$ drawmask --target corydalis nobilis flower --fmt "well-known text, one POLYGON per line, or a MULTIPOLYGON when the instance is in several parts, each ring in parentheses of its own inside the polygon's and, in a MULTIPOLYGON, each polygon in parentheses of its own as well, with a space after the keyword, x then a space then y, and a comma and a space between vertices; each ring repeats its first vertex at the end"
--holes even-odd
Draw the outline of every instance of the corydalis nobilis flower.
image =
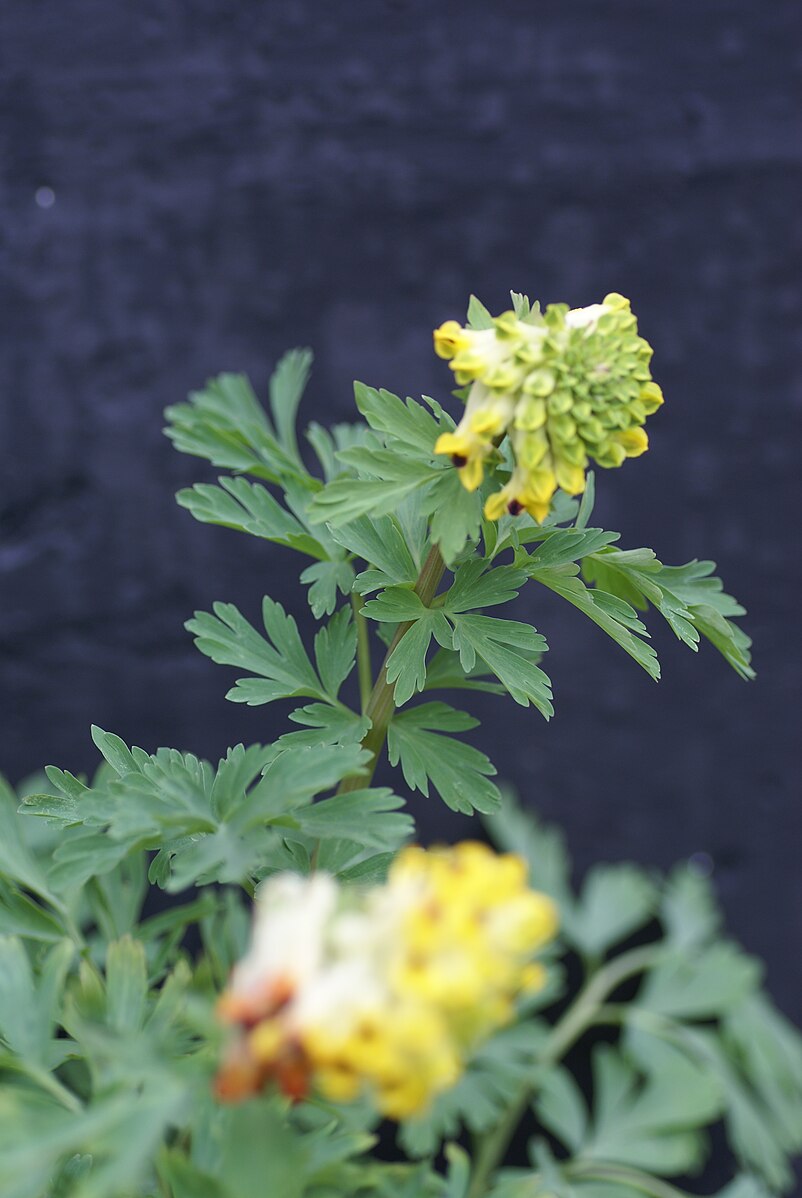
POLYGON ((514 1018, 517 997, 542 988, 546 972, 532 957, 556 933, 557 913, 549 898, 528 888, 526 863, 514 854, 497 855, 481 843, 465 842, 453 848, 429 851, 410 847, 397 855, 385 884, 361 891, 340 886, 330 875, 279 875, 263 884, 257 895, 252 943, 247 956, 237 965, 219 1005, 220 1018, 235 1030, 218 1076, 217 1089, 221 1099, 244 1098, 271 1083, 295 1099, 315 1090, 332 1101, 349 1101, 366 1092, 382 1114, 399 1120, 426 1108, 433 1096, 454 1084, 473 1045, 514 1018))
POLYGON ((515 465, 507 482, 485 501, 485 516, 492 520, 526 510, 539 522, 547 516, 557 487, 572 495, 583 492, 589 463, 612 468, 649 448, 644 422, 664 402, 660 387, 652 381, 649 366, 653 350, 637 331, 637 322, 627 299, 612 292, 602 303, 576 309, 558 303, 520 318, 510 311, 494 319, 490 328, 471 329, 449 320, 434 332, 435 351, 448 361, 459 385, 469 385, 465 413, 454 432, 440 435, 434 452, 450 455, 465 488, 474 492, 482 483, 486 467, 501 460, 496 448, 507 433, 515 465))

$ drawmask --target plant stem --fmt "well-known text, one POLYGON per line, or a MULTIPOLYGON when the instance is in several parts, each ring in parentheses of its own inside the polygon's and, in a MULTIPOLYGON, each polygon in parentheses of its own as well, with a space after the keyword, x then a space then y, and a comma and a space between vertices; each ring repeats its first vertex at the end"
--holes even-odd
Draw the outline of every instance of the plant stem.
MULTIPOLYGON (((344 778, 337 793, 342 794, 368 786, 372 779, 394 710, 394 686, 387 681, 386 672, 387 663, 394 650, 414 622, 408 621, 398 625, 365 707, 365 714, 371 719, 371 726, 362 742, 362 747, 371 751, 372 757, 364 773, 344 778)), ((413 589, 427 608, 431 604, 445 570, 445 564, 437 546, 432 545, 413 589)))
MULTIPOLYGON (((576 999, 553 1028, 539 1063, 547 1067, 556 1063, 592 1023, 597 1012, 607 997, 627 978, 650 967, 653 963, 659 950, 654 944, 634 949, 613 960, 598 971, 580 992, 576 999)), ((479 1198, 486 1193, 492 1176, 502 1159, 531 1099, 533 1088, 531 1084, 527 1084, 508 1110, 499 1124, 480 1141, 470 1185, 465 1198, 479 1198)))
POLYGON ((361 706, 362 714, 365 714, 372 690, 373 682, 371 663, 371 652, 367 620, 361 613, 362 596, 353 593, 351 597, 352 606, 357 634, 357 663, 361 706))
POLYGON ((687 1192, 679 1189, 650 1174, 623 1166, 591 1161, 580 1162, 566 1166, 566 1172, 571 1178, 619 1183, 654 1198, 688 1198, 687 1192))

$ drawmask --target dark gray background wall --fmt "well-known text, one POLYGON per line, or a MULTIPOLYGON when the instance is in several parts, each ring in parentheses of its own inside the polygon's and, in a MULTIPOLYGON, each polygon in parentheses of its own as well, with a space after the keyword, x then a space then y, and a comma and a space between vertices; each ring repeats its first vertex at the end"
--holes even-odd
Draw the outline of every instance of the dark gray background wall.
MULTIPOLYGON (((769 984, 792 1017, 802 1008, 798 643, 802 268, 802 41, 797 0, 578 0, 562 6, 504 0, 448 6, 417 2, 262 4, 246 0, 109 5, 106 0, 23 0, 3 6, 0 219, 1 766, 14 780, 51 761, 76 770, 92 768, 91 720, 149 748, 168 743, 215 755, 235 740, 272 737, 283 729, 283 709, 244 710, 224 702, 229 675, 197 655, 181 625, 192 609, 225 597, 255 615, 262 592, 296 604, 296 560, 287 552, 196 524, 172 503, 176 488, 210 473, 175 454, 160 434, 162 408, 220 369, 246 370, 262 392, 275 358, 291 344, 311 344, 318 354, 306 417, 349 419, 353 377, 403 391, 448 397, 449 374, 431 353, 430 328, 462 312, 470 290, 499 310, 511 286, 547 301, 594 302, 613 288, 632 297, 669 402, 652 423, 652 452, 601 480, 598 517, 631 547, 649 544, 668 562, 713 555, 730 587, 749 607, 760 681, 742 684, 710 650, 696 657, 658 630, 665 680, 657 687, 609 641, 544 594, 528 598, 531 616, 549 638, 559 715, 548 728, 537 715, 490 700, 476 704, 486 721, 478 738, 533 805, 566 825, 579 863, 630 856, 662 866, 694 853, 710 854, 735 934, 768 961, 769 984)), ((429 802, 414 803, 427 834, 470 831, 429 802)))

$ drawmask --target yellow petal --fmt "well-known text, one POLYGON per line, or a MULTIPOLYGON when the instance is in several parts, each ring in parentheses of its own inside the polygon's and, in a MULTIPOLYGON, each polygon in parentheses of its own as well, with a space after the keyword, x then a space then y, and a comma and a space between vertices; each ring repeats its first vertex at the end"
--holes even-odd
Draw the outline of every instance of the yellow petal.
POLYGON ((515 411, 515 426, 520 429, 528 431, 534 431, 542 427, 546 421, 546 406, 543 399, 525 395, 517 405, 515 411))
POLYGON ((449 432, 441 434, 434 446, 434 453, 451 455, 460 454, 467 456, 467 447, 465 438, 456 433, 449 432))
POLYGON ((470 417, 468 423, 472 432, 481 435, 495 436, 503 432, 506 425, 503 412, 499 407, 489 406, 478 410, 470 417))
POLYGON ((664 402, 664 397, 661 388, 655 382, 651 381, 643 386, 639 394, 639 398, 648 416, 656 411, 664 402))
POLYGON ((585 488, 585 473, 583 469, 564 460, 558 459, 555 464, 556 479, 559 486, 570 495, 582 494, 585 488))
POLYGON ((250 1034, 248 1041, 249 1047, 255 1059, 263 1064, 267 1064, 275 1059, 284 1041, 285 1033, 279 1021, 274 1019, 269 1019, 261 1022, 250 1034))
POLYGON ((528 485, 527 489, 532 501, 537 504, 544 504, 549 506, 553 495, 557 487, 557 481, 553 469, 546 467, 532 472, 528 480, 528 485))
POLYGON ((317 1085, 325 1097, 335 1102, 350 1102, 356 1098, 360 1089, 360 1080, 354 1072, 346 1067, 331 1066, 319 1071, 316 1075, 317 1085))
POLYGON ((521 990, 526 995, 534 995, 544 988, 547 980, 547 973, 545 967, 539 962, 533 962, 523 969, 521 979, 521 990))
POLYGON ((615 440, 623 447, 627 457, 637 457, 647 451, 648 447, 648 436, 643 428, 634 428, 632 429, 624 430, 615 434, 615 440))
POLYGON ((466 466, 459 468, 460 480, 464 488, 470 492, 475 491, 480 485, 482 481, 484 473, 483 464, 480 457, 476 456, 467 461, 466 466))
POLYGON ((441 358, 447 360, 453 358, 456 353, 468 343, 463 329, 457 321, 450 320, 445 322, 438 328, 434 330, 434 348, 437 355, 441 358))
POLYGON ((550 503, 540 503, 534 500, 530 500, 525 503, 526 509, 538 523, 542 523, 549 514, 551 507, 550 503))
POLYGON ((507 512, 507 499, 502 490, 494 494, 489 496, 484 507, 484 515, 487 520, 496 521, 507 512))
POLYGON ((451 368, 467 381, 476 380, 487 370, 488 364, 487 356, 478 349, 467 347, 459 351, 454 357, 451 364, 451 368))
POLYGON ((544 431, 540 430, 535 433, 516 438, 515 447, 516 460, 526 471, 533 472, 541 466, 548 453, 549 447, 547 438, 544 431))

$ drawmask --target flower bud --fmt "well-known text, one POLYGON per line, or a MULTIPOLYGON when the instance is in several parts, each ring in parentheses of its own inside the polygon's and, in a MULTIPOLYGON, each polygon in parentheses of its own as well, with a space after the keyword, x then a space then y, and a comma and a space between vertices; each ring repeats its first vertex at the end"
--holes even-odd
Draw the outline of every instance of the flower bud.
POLYGON ((538 521, 546 519, 557 487, 574 496, 584 491, 587 468, 591 462, 606 468, 620 466, 627 457, 637 457, 648 449, 648 438, 642 426, 663 402, 662 392, 649 373, 652 348, 637 334, 637 323, 626 297, 611 292, 602 303, 572 310, 560 303, 520 320, 512 311, 501 314, 489 329, 472 330, 450 320, 435 332, 435 351, 449 362, 459 384, 471 384, 464 415, 454 432, 441 435, 434 451, 450 455, 465 488, 474 492, 483 482, 486 469, 502 460, 494 451, 508 434, 516 466, 505 485, 485 500, 485 517, 491 520, 526 510, 538 521))

